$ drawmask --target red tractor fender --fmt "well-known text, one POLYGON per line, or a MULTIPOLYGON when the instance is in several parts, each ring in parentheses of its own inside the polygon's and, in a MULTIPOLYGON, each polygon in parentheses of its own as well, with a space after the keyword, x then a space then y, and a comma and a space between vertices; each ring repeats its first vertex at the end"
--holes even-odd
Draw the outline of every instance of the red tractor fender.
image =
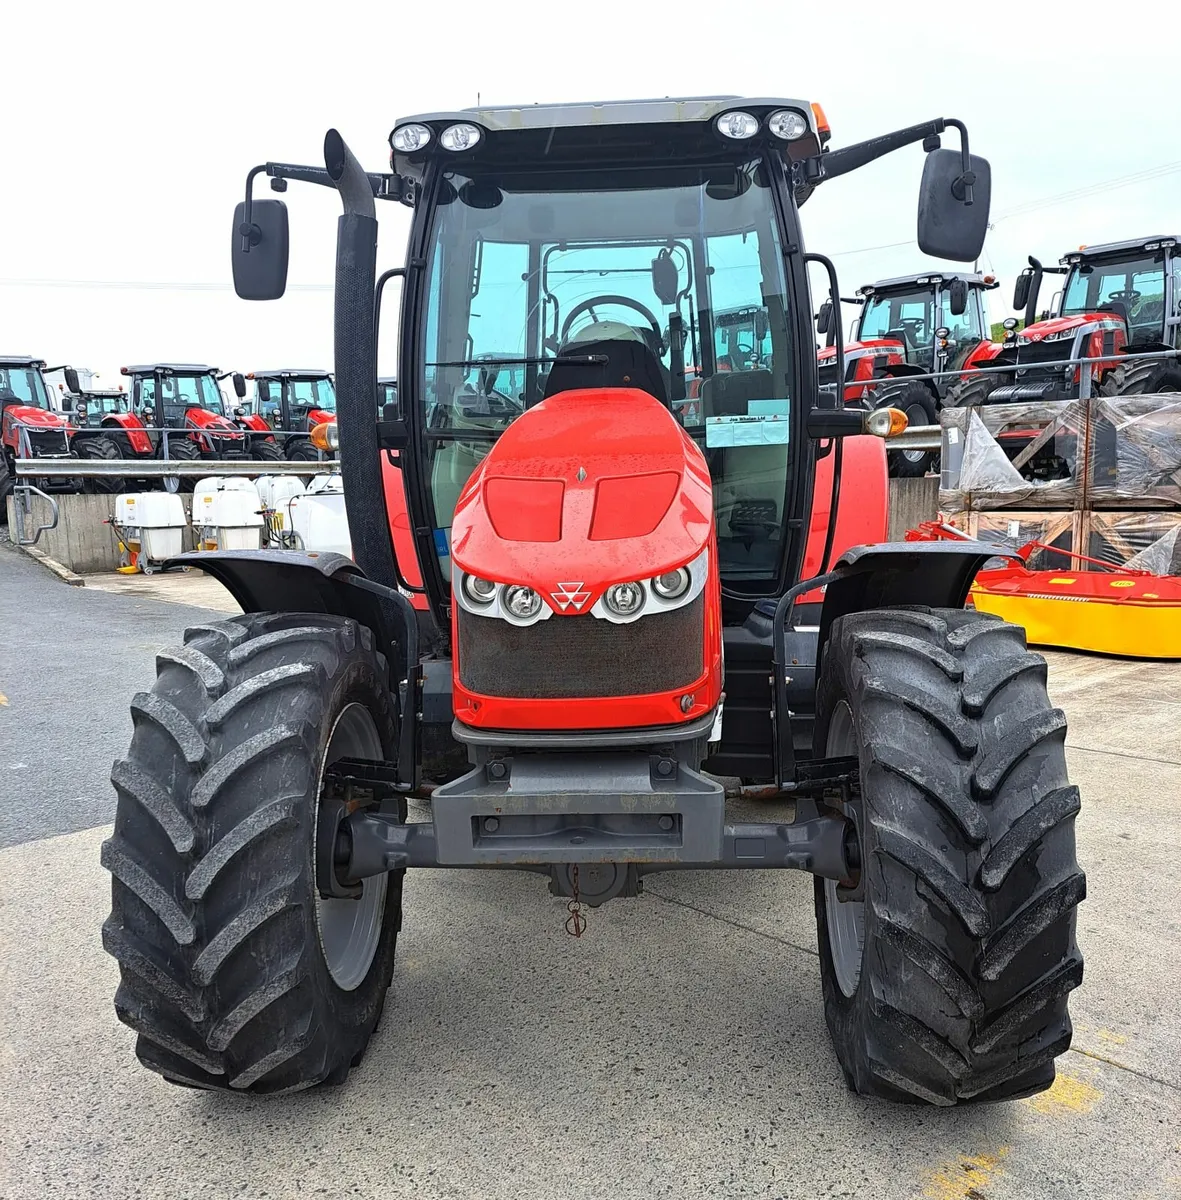
POLYGON ((996 343, 982 339, 964 361, 962 369, 967 370, 986 365, 994 360, 1005 347, 1004 343, 996 343))
MULTIPOLYGON (((845 344, 844 397, 845 404, 859 404, 870 398, 877 383, 891 368, 905 364, 905 351, 900 343, 891 339, 871 339, 864 341, 852 341, 845 344)), ((825 347, 818 352, 818 364, 824 365, 835 357, 835 347, 825 347)))
MULTIPOLYGON (((245 428, 262 433, 272 434, 271 427, 265 419, 259 414, 247 414, 237 419, 238 423, 245 428)), ((274 440, 272 435, 268 440, 274 440)))
POLYGON ((134 413, 115 413, 104 416, 100 428, 119 428, 124 432, 130 449, 135 455, 152 456, 153 452, 152 441, 141 419, 134 413))
POLYGON ((307 415, 307 431, 309 432, 318 425, 332 423, 336 422, 336 414, 317 409, 310 409, 307 415))

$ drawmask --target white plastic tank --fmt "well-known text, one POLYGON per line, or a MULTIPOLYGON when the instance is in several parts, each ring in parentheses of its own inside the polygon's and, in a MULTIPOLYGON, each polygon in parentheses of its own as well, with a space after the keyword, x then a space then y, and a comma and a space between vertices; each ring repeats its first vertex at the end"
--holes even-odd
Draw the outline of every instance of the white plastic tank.
POLYGON ((187 523, 183 503, 179 495, 165 492, 149 492, 117 495, 115 507, 115 521, 123 531, 124 542, 136 565, 146 573, 151 573, 162 562, 181 553, 183 549, 183 531, 187 523))
POLYGON ((267 541, 282 548, 288 544, 291 525, 290 502, 292 498, 304 492, 304 483, 299 477, 287 475, 259 477, 256 484, 264 516, 267 541))
POLYGON ((318 475, 303 493, 292 498, 289 503, 291 529, 295 536, 295 547, 299 549, 339 553, 352 558, 351 538, 346 515, 341 477, 338 473, 329 475, 318 475))
POLYGON ((263 541, 264 520, 260 498, 253 482, 245 477, 211 478, 200 480, 193 494, 192 522, 195 530, 198 550, 260 549, 263 541))

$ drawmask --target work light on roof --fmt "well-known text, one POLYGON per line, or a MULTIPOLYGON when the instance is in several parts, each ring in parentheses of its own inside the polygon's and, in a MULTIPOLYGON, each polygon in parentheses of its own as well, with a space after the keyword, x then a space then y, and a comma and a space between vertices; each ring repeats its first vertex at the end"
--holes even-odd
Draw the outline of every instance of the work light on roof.
POLYGON ((459 123, 446 128, 440 135, 440 145, 445 149, 452 152, 460 152, 473 148, 481 139, 481 130, 475 125, 468 123, 459 123))
POLYGON ((432 133, 430 127, 417 123, 412 123, 396 128, 391 135, 391 144, 396 151, 403 153, 413 153, 424 148, 431 139, 432 133))
POLYGON ((755 117, 749 113, 737 110, 722 114, 716 121, 716 127, 723 136, 736 140, 744 140, 753 137, 758 131, 759 125, 755 117))
POLYGON ((772 135, 783 140, 796 140, 808 132, 808 122, 804 115, 796 110, 786 109, 774 112, 768 119, 767 126, 772 135))

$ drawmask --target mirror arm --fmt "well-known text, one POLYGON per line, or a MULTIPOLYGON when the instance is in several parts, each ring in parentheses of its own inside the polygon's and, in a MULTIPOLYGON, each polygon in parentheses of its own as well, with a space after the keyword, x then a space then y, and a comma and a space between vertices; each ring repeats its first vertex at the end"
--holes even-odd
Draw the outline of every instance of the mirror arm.
POLYGON ((966 205, 973 204, 973 187, 976 181, 975 175, 970 168, 970 153, 966 126, 956 118, 937 118, 929 121, 816 156, 808 161, 808 176, 817 182, 849 173, 885 155, 920 141, 927 152, 939 148, 939 135, 949 126, 960 132, 962 173, 953 186, 954 195, 966 205))
POLYGON ((828 257, 817 253, 806 253, 803 257, 804 262, 818 262, 824 267, 828 276, 833 309, 830 321, 829 336, 833 341, 826 343, 835 346, 836 390, 831 406, 824 403, 825 397, 821 394, 819 407, 844 408, 845 365, 844 358, 843 323, 840 307, 839 284, 835 266, 828 257))

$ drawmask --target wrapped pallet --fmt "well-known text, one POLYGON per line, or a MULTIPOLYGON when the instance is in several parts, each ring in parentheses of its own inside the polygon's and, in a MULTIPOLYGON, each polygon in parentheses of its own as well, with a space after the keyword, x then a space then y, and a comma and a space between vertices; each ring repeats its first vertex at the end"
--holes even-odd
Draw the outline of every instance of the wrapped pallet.
POLYGON ((1090 402, 1090 465, 1084 506, 1095 509, 1181 507, 1181 393, 1155 394, 1113 398, 1097 397, 1090 402))
POLYGON ((947 408, 939 415, 943 432, 940 507, 948 511, 1071 509, 1082 506, 1088 429, 1086 401, 1049 402, 947 408))
POLYGON ((1080 545, 1082 553, 1117 567, 1148 571, 1157 575, 1181 575, 1181 513, 1160 511, 1149 512, 1093 511, 1080 515, 1084 537, 1080 545))
MULTIPOLYGON (((1006 510, 977 512, 959 514, 950 522, 976 540, 1015 551, 1033 541, 1055 549, 1034 549, 1026 563, 1031 570, 1069 570, 1078 565, 1072 556, 1078 546, 1082 515, 1073 511, 1039 512, 1006 510)), ((989 560, 985 570, 1004 565, 1001 560, 989 560)))

